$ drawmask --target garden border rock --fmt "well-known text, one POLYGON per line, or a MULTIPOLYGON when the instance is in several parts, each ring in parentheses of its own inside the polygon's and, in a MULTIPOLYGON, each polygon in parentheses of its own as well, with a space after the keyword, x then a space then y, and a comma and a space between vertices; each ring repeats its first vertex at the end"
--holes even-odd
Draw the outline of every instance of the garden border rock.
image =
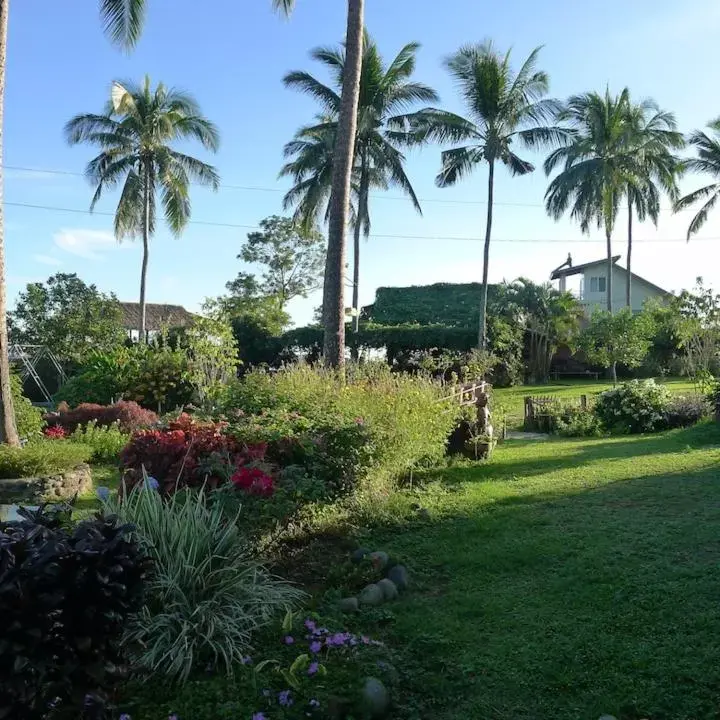
POLYGON ((39 504, 45 502, 54 502, 72 499, 75 495, 84 493, 92 487, 92 477, 90 465, 83 463, 74 468, 50 476, 12 479, 0 479, 0 504, 14 504, 18 503, 39 504))

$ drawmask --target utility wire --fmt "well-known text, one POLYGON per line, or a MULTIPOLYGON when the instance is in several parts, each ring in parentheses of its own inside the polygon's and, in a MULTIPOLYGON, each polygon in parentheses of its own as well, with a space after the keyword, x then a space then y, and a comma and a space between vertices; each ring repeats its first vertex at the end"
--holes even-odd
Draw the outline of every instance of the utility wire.
MULTIPOLYGON (((83 173, 65 170, 35 168, 11 165, 3 165, 5 170, 21 172, 78 177, 85 177, 83 173)), ((418 202, 423 203, 457 205, 486 206, 488 201, 480 200, 466 200, 431 198, 418 198, 418 202)), ((286 193, 285 189, 274 187, 250 186, 220 183, 220 188, 242 191, 276 193, 286 193)), ((545 208, 542 203, 529 203, 494 201, 493 206, 512 207, 545 208)), ((407 197, 371 193, 370 198, 378 200, 409 202, 407 197)), ((659 212, 674 212, 672 207, 662 207, 659 212)), ((678 212, 685 212, 692 211, 692 208, 686 208, 678 212)), ((621 209, 628 209, 625 205, 621 209)))
MULTIPOLYGON (((484 238, 478 237, 420 235, 389 234, 370 233, 370 238, 410 240, 427 240, 439 242, 449 241, 476 242, 480 243, 484 242, 484 238)), ((101 211, 92 211, 85 209, 69 208, 17 202, 4 202, 7 206, 46 211, 109 217, 114 217, 114 213, 101 211)), ((539 244, 550 243, 576 244, 581 243, 605 243, 604 239, 581 238, 570 240, 559 238, 540 239, 534 238, 493 238, 492 243, 535 243, 539 244)), ((259 226, 200 220, 190 220, 188 224, 201 226, 250 230, 261 230, 259 226)), ((686 237, 680 238, 659 238, 637 239, 633 241, 638 244, 686 242, 686 237)), ((697 238, 693 241, 719 241, 720 237, 703 237, 697 238)))

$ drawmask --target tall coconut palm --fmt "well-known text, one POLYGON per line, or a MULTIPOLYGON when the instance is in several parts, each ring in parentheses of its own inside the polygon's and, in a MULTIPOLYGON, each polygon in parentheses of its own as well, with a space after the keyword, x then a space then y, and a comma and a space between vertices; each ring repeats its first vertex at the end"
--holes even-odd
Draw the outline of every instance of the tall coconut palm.
MULTIPOLYGON (((0 442, 18 446, 20 442, 16 427, 10 380, 10 367, 7 326, 7 293, 5 279, 4 220, 3 187, 4 183, 3 168, 3 154, 4 102, 6 78, 7 41, 10 0, 0 0, 0 442)), ((102 19, 108 36, 117 44, 128 49, 134 46, 139 36, 144 18, 145 0, 100 0, 99 5, 102 19)))
POLYGON ((198 104, 192 96, 160 84, 154 90, 147 75, 143 85, 114 82, 110 100, 103 114, 82 114, 70 119, 65 128, 66 138, 71 145, 84 142, 101 147, 101 153, 88 163, 85 174, 96 190, 91 202, 91 210, 105 191, 123 185, 114 220, 115 236, 119 241, 127 237, 142 236, 143 254, 140 288, 140 337, 143 342, 147 341, 145 309, 146 279, 149 254, 149 241, 156 228, 157 196, 159 192, 166 221, 173 235, 180 235, 190 218, 191 210, 189 187, 192 181, 217 189, 220 178, 213 167, 195 158, 177 151, 170 145, 176 141, 194 139, 213 152, 219 147, 219 136, 216 127, 202 115, 198 104))
MULTIPOLYGON (((363 49, 353 178, 353 187, 357 196, 357 216, 354 225, 354 264, 353 287, 354 331, 358 330, 359 306, 360 237, 363 232, 367 238, 370 231, 369 192, 371 188, 399 187, 410 199, 417 212, 422 212, 413 188, 404 170, 405 157, 398 146, 410 137, 401 129, 405 124, 405 115, 415 102, 437 102, 438 95, 428 86, 410 80, 415 68, 418 43, 408 43, 389 65, 385 64, 376 44, 369 35, 365 34, 363 49)), ((293 141, 286 146, 286 154, 295 158, 280 173, 293 175, 297 183, 285 198, 287 204, 296 202, 303 216, 317 217, 322 203, 329 192, 329 177, 333 163, 334 151, 330 152, 330 139, 336 131, 340 99, 338 92, 345 74, 346 57, 343 49, 321 48, 313 51, 310 56, 326 65, 335 78, 337 88, 328 87, 306 72, 292 72, 285 77, 285 86, 299 90, 319 99, 329 117, 324 123, 310 128, 303 128, 293 141)))
POLYGON ((524 175, 534 170, 534 165, 518 156, 513 149, 516 145, 530 149, 561 143, 565 133, 563 129, 554 125, 554 119, 561 106, 557 101, 547 98, 549 79, 545 72, 537 69, 538 47, 531 53, 516 74, 510 64, 511 53, 502 54, 488 41, 479 45, 463 46, 444 63, 457 85, 468 112, 467 118, 440 110, 429 109, 411 122, 417 142, 433 139, 443 143, 464 144, 442 152, 442 168, 436 179, 438 187, 450 187, 486 162, 488 167, 487 212, 483 264, 478 347, 485 349, 487 342, 487 319, 488 275, 492 232, 495 170, 498 163, 505 165, 512 175, 524 175))
POLYGON ((622 198, 628 195, 631 185, 637 192, 638 199, 647 186, 638 179, 636 162, 628 154, 631 125, 631 110, 629 92, 626 87, 618 96, 611 96, 608 89, 604 95, 589 93, 572 96, 558 117, 560 121, 568 124, 573 132, 567 136, 569 142, 551 153, 545 162, 545 170, 548 175, 559 165, 563 169, 550 183, 545 195, 547 212, 557 220, 569 209, 572 217, 579 221, 582 232, 588 232, 593 224, 605 228, 607 259, 607 309, 612 312, 613 305, 613 273, 612 236, 622 198))
POLYGON ((683 134, 678 132, 676 119, 672 113, 660 110, 659 106, 651 99, 647 99, 629 107, 629 117, 630 129, 628 141, 628 161, 637 167, 632 174, 634 181, 628 183, 626 190, 628 209, 628 242, 627 249, 626 306, 632 307, 632 264, 633 220, 635 214, 640 222, 650 218, 657 225, 661 195, 665 192, 674 203, 678 198, 677 180, 681 167, 681 162, 672 152, 685 146, 683 134))
POLYGON ((690 134, 689 141, 696 148, 698 157, 684 160, 684 169, 708 174, 714 177, 717 181, 691 192, 680 199, 675 206, 676 211, 684 209, 693 205, 699 201, 704 201, 702 206, 696 214, 688 227, 687 236, 687 241, 702 228, 710 212, 720 198, 720 117, 709 124, 712 135, 702 131, 696 131, 690 134))

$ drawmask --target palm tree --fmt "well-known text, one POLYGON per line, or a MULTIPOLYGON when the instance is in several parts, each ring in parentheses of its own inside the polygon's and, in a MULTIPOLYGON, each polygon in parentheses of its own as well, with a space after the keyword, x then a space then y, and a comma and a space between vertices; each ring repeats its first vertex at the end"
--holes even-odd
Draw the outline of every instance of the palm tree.
MULTIPOLYGON (((16 427, 10 380, 10 367, 7 326, 7 294, 5 276, 4 210, 2 199, 3 195, 3 155, 4 101, 6 78, 7 38, 10 0, 0 0, 0 441, 18 447, 20 442, 16 427)), ((139 36, 144 18, 145 0, 100 0, 99 5, 106 33, 117 44, 128 49, 134 46, 139 36)))
POLYGON ((92 210, 104 191, 124 184, 113 223, 117 240, 142 235, 143 253, 140 289, 140 338, 146 342, 145 304, 146 279, 149 251, 149 241, 156 228, 157 196, 159 190, 166 222, 175 236, 180 235, 190 218, 189 184, 193 181, 218 189, 219 176, 213 167, 193 157, 174 150, 170 145, 175 141, 194 139, 213 152, 218 149, 219 139, 217 128, 203 116, 197 103, 191 95, 160 85, 153 88, 147 75, 141 87, 130 83, 114 83, 111 98, 103 114, 82 114, 70 119, 65 128, 66 138, 71 145, 84 142, 101 147, 101 153, 88 163, 85 173, 90 182, 97 186, 90 205, 92 210))
POLYGON ((689 225, 687 233, 687 241, 699 231, 704 224, 710 212, 714 207, 720 197, 720 117, 710 123, 709 127, 712 131, 712 136, 702 131, 694 131, 689 137, 689 142, 697 148, 698 157, 685 160, 683 164, 685 169, 712 175, 717 181, 691 192, 680 199, 675 205, 675 211, 682 210, 703 199, 704 203, 689 225))
POLYGON ((464 46, 444 62, 457 84, 468 111, 467 118, 440 110, 428 109, 410 122, 416 141, 436 140, 443 143, 467 143, 442 153, 442 168, 435 182, 440 187, 452 186, 486 161, 489 169, 481 303, 480 307, 479 348, 485 349, 487 342, 487 308, 489 260, 493 214, 495 165, 499 162, 506 166, 512 175, 524 175, 534 170, 533 164, 519 157, 513 150, 514 142, 529 149, 561 143, 565 133, 563 129, 552 124, 561 106, 557 101, 546 98, 549 87, 548 74, 537 69, 537 58, 541 48, 534 49, 516 74, 510 64, 510 52, 501 55, 489 41, 479 45, 464 46))
MULTIPOLYGON (((437 102, 438 95, 428 86, 409 80, 415 69, 418 43, 410 43, 403 47, 391 63, 386 66, 374 41, 366 33, 364 38, 353 177, 353 188, 357 202, 357 216, 354 223, 354 264, 353 287, 354 331, 359 329, 359 297, 360 239, 362 232, 367 239, 370 231, 369 192, 371 188, 382 189, 395 185, 408 195, 417 211, 422 212, 413 188, 404 170, 405 157, 397 146, 410 138, 403 128, 406 123, 405 113, 414 102, 437 102)), ((333 164, 332 137, 336 132, 340 98, 337 90, 325 85, 306 72, 292 72, 285 77, 285 85, 299 90, 319 99, 329 117, 319 125, 301 129, 295 139, 286 146, 285 154, 295 158, 280 173, 294 176, 296 183, 285 198, 285 205, 297 203, 300 215, 306 221, 317 218, 330 188, 328 181, 333 164)), ((321 48, 310 53, 312 57, 326 65, 335 78, 337 86, 341 86, 345 71, 346 58, 343 49, 321 48)), ((422 116, 422 112, 412 114, 422 116)))
POLYGON ((632 306, 632 248, 633 214, 637 215, 638 220, 642 222, 648 217, 657 225, 661 195, 664 191, 674 203, 678 196, 677 179, 682 164, 672 151, 684 147, 685 142, 682 134, 677 131, 676 119, 672 113, 661 110, 653 100, 647 99, 629 107, 629 117, 630 129, 628 154, 629 160, 638 167, 634 174, 637 181, 628 183, 626 189, 628 205, 628 230, 626 296, 626 307, 632 306))
POLYGON ((624 88, 620 95, 612 97, 607 89, 605 94, 589 93, 572 96, 557 119, 569 125, 572 131, 566 136, 569 142, 551 153, 545 162, 545 172, 549 175, 557 166, 562 165, 562 170, 550 183, 545 195, 547 212, 557 221, 569 208, 572 217, 579 221, 582 232, 588 232, 593 223, 605 230, 607 253, 607 279, 606 286, 608 311, 613 312, 613 276, 612 235, 622 197, 628 195, 638 198, 646 188, 637 174, 637 164, 628 154, 632 115, 628 88, 624 88))

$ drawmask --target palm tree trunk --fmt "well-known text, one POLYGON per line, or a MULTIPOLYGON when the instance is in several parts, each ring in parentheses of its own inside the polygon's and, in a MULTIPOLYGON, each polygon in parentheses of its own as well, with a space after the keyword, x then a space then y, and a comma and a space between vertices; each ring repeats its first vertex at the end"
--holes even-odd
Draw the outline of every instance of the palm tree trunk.
POLYGON ((627 258, 627 262, 626 267, 627 271, 626 288, 626 304, 628 308, 631 308, 631 268, 632 244, 632 230, 633 226, 632 205, 632 200, 628 197, 628 235, 627 258))
POLYGON ((613 263, 612 252, 611 229, 606 222, 605 226, 607 253, 607 279, 606 283, 607 303, 607 310, 612 314, 613 308, 613 263))
POLYGON ((140 342, 147 344, 148 340, 146 328, 146 281, 149 256, 149 239, 150 217, 150 168, 146 166, 145 170, 144 193, 143 226, 143 254, 141 270, 140 297, 140 342))
POLYGON ((13 401, 11 387, 7 321, 7 300, 5 278, 3 174, 3 153, 4 97, 6 73, 7 33, 8 26, 9 0, 0 0, 0 441, 13 446, 19 446, 20 442, 16 427, 13 401))
POLYGON ((361 171, 358 204, 358 212, 354 232, 354 259, 353 282, 353 299, 352 306, 355 313, 353 317, 353 332, 358 334, 360 317, 359 296, 360 252, 360 238, 363 222, 367 223, 367 218, 368 210, 367 206, 368 198, 368 175, 367 160, 363 156, 361 167, 361 171))
POLYGON ((490 160, 489 165, 488 188, 488 200, 486 228, 483 263, 483 278, 481 292, 479 339, 478 346, 480 350, 485 350, 487 346, 487 313, 489 259, 493 209, 494 177, 494 160, 490 160))
POLYGON ((362 59, 364 0, 348 0, 345 71, 343 80, 342 97, 334 156, 329 221, 328 244, 323 292, 324 360, 326 366, 340 369, 344 368, 345 338, 344 276, 346 226, 349 208, 356 133, 362 59))

